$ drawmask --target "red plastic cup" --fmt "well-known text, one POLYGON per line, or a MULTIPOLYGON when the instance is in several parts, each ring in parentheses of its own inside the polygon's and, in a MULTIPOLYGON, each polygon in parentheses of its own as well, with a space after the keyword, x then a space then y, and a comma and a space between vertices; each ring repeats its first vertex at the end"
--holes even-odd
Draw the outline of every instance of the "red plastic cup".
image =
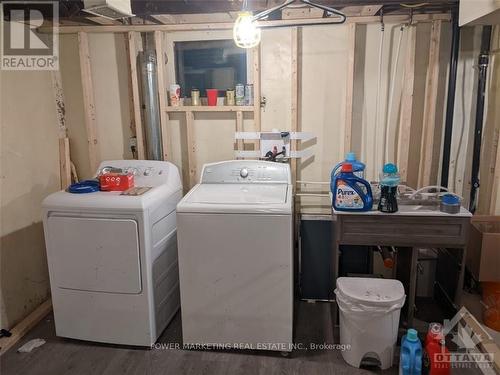
POLYGON ((206 89, 207 96, 208 106, 216 106, 217 104, 218 90, 216 89, 206 89))

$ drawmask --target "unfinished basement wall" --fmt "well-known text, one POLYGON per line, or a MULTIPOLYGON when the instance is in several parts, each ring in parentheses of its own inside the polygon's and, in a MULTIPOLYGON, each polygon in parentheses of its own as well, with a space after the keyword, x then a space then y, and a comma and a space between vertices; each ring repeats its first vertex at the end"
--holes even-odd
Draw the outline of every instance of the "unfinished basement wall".
MULTIPOLYGON (((355 70, 353 112, 352 148, 367 164, 367 178, 375 181, 383 163, 387 161, 399 162, 398 147, 402 132, 403 100, 403 89, 409 73, 407 66, 410 38, 409 28, 405 25, 386 23, 384 34, 379 23, 356 26, 355 70)), ((299 85, 299 130, 315 133, 316 138, 301 147, 312 147, 314 156, 299 162, 298 179, 309 181, 329 181, 331 168, 343 157, 345 132, 347 72, 349 46, 348 39, 348 25, 303 27, 299 39, 300 80, 299 85)), ((432 31, 431 23, 414 24, 415 42, 414 90, 411 105, 411 128, 409 132, 409 156, 407 184, 415 188, 424 185, 420 179, 422 159, 427 153, 432 154, 431 173, 426 185, 439 183, 441 157, 451 33, 450 23, 442 20, 440 32, 441 41, 437 56, 438 76, 435 98, 435 126, 432 132, 433 145, 429 148, 422 141, 426 109, 426 96, 432 96, 426 83, 429 79, 429 53, 432 31)), ((91 59, 101 159, 129 158, 127 140, 130 135, 128 126, 130 121, 128 94, 126 84, 126 63, 121 61, 124 49, 121 40, 122 34, 100 34, 89 34, 91 59)), ((264 29, 261 44, 261 94, 267 100, 262 112, 261 130, 291 130, 291 90, 292 28, 264 29)), ((451 188, 466 197, 470 172, 467 168, 471 155, 471 137, 475 100, 475 71, 473 67, 477 59, 479 28, 464 28, 461 48, 452 150, 451 188)), ((94 173, 88 169, 88 150, 83 119, 80 76, 76 36, 66 35, 62 37, 62 69, 73 158, 81 175, 86 178, 94 173)), ((198 179, 204 163, 234 158, 235 113, 197 113, 194 120, 193 133, 196 175, 198 179)), ((165 87, 175 82, 173 43, 177 41, 223 39, 231 39, 231 31, 187 31, 166 33, 163 46, 167 59, 165 87)), ((182 171, 187 171, 186 128, 185 115, 181 113, 170 113, 167 128, 171 159, 182 171)), ((301 205, 315 211, 319 206, 328 207, 328 198, 322 198, 302 198, 301 205)), ((253 115, 245 112, 244 131, 254 131, 253 115)), ((327 186, 312 189, 325 192, 327 186)), ((250 55, 248 61, 250 74, 252 60, 250 55)))
POLYGON ((457 82, 455 100, 454 119, 451 149, 449 181, 449 186, 451 190, 464 197, 466 206, 468 205, 471 186, 470 180, 471 174, 472 159, 474 135, 474 125, 476 112, 477 86, 478 75, 477 64, 481 41, 481 27, 462 27, 461 32, 459 59, 457 70, 457 82))
POLYGON ((0 71, 0 101, 1 105, 0 118, 0 168, 1 172, 0 189, 1 214, 0 219, 0 300, 1 311, 0 324, 2 328, 10 329, 49 297, 50 291, 41 214, 41 201, 51 193, 60 189, 59 175, 58 126, 50 72, 10 71, 0 71))
MULTIPOLYGON (((131 159, 132 155, 129 145, 129 141, 132 135, 128 83, 129 77, 124 34, 118 33, 110 34, 89 34, 89 44, 93 90, 94 93, 99 160, 131 159)), ((95 172, 90 165, 86 126, 85 128, 83 96, 78 43, 78 38, 76 34, 65 34, 60 36, 60 59, 61 73, 66 111, 66 121, 70 143, 71 158, 81 179, 93 177, 95 172)))
POLYGON ((60 49, 59 53, 60 63, 60 70, 64 97, 66 126, 70 144, 70 157, 76 168, 77 173, 80 179, 91 178, 94 171, 91 171, 84 116, 83 96, 80 69, 78 39, 76 34, 69 34, 65 35, 61 35, 59 41, 60 49))
POLYGON ((96 108, 97 132, 101 160, 131 159, 132 155, 129 145, 129 140, 132 135, 130 127, 130 115, 129 102, 127 56, 125 46, 125 35, 119 33, 99 35, 90 34, 89 39, 91 58, 92 78, 93 82, 96 108))
MULTIPOLYGON (((312 141, 304 142, 303 147, 312 147, 314 153, 312 157, 302 160, 298 164, 298 176, 299 180, 316 182, 321 181, 329 181, 332 167, 339 161, 343 159, 344 125, 346 98, 348 51, 348 27, 337 27, 319 26, 302 29, 302 40, 299 49, 301 53, 300 87, 299 102, 300 116, 299 127, 300 131, 311 132, 317 137, 312 141)), ((300 201, 302 213, 327 211, 323 208, 329 206, 329 199, 316 197, 302 197, 300 201)), ((330 190, 327 186, 307 185, 307 190, 317 192, 330 190)))
MULTIPOLYGON (((195 112, 192 131, 193 143, 195 151, 195 159, 196 180, 198 180, 204 164, 217 161, 234 159, 234 138, 236 113, 222 112, 214 113, 204 112, 195 112)), ((169 85, 175 83, 175 65, 174 46, 175 42, 232 39, 232 30, 218 30, 216 31, 207 31, 177 32, 167 33, 164 39, 164 49, 166 56, 166 69, 165 86, 168 90, 169 85)), ((184 113, 170 113, 167 127, 169 148, 171 152, 170 161, 177 165, 184 175, 183 181, 187 181, 186 173, 188 173, 187 162, 188 158, 187 151, 186 119, 184 113)), ((243 124, 244 131, 254 131, 253 114, 244 113, 243 124)), ((248 51, 247 56, 247 78, 249 82, 253 81, 252 69, 253 55, 248 51)))
MULTIPOLYGON (((451 189, 464 197, 465 206, 468 206, 470 200, 473 146, 476 111, 478 76, 477 64, 480 51, 482 26, 467 26, 461 28, 460 56, 458 65, 457 86, 455 100, 454 125, 452 138, 449 181, 451 189)), ((490 63, 488 70, 488 79, 484 113, 483 138, 481 153, 480 182, 479 197, 477 209, 477 214, 500 214, 500 171, 500 153, 498 153, 498 145, 500 129, 500 61, 499 57, 500 45, 500 26, 495 26, 492 33, 490 63)))
MULTIPOLYGON (((313 146, 314 156, 299 163, 299 179, 313 181, 328 181, 332 166, 343 158, 343 150, 348 44, 348 26, 316 26, 302 29, 300 47, 300 85, 299 124, 300 130, 315 133, 316 139, 303 146, 313 146)), ((361 95, 357 95, 354 106, 358 122, 353 125, 357 133, 353 140, 353 147, 368 164, 368 178, 375 180, 385 158, 385 153, 382 149, 383 129, 389 122, 387 149, 389 149, 387 160, 394 161, 394 153, 400 114, 400 103, 407 39, 406 29, 400 31, 401 25, 387 24, 385 33, 381 33, 379 24, 358 26, 358 39, 356 59, 363 61, 356 72, 356 79, 360 81, 361 95), (379 41, 383 34, 381 69, 379 73, 379 41), (378 123, 374 124, 377 112, 379 117, 378 123), (397 46, 401 37, 399 56, 397 46), (369 140, 363 145, 363 139, 369 140), (394 100, 389 101, 390 94, 394 100)), ((262 130, 290 130, 291 116, 291 28, 263 30, 261 46, 261 93, 267 103, 262 110, 262 130)), ((199 175, 203 163, 233 158, 234 115, 197 113, 195 120, 196 169, 199 175)), ((430 33, 430 24, 418 25, 417 37, 423 40, 417 52, 417 68, 423 73, 415 79, 422 89, 417 92, 420 97, 414 108, 415 113, 423 113, 425 82, 430 33)), ((180 145, 185 139, 183 114, 173 114, 169 123, 174 161, 180 166, 185 159, 180 156, 180 145)), ((176 32, 167 34, 167 40, 196 40, 214 38, 230 38, 230 32, 176 32)), ((175 82, 175 72, 172 63, 168 69, 167 84, 175 82)), ((449 39, 449 24, 444 24, 443 29, 443 46, 449 39)), ((166 43, 168 61, 173 61, 173 47, 166 43)), ((442 127, 443 110, 440 106, 436 128, 442 127)), ((441 103, 445 100, 445 88, 441 85, 438 95, 441 103)), ((420 155, 420 138, 412 140, 417 146, 416 155, 420 155)), ((441 60, 441 71, 447 71, 447 60, 441 60)), ((245 126, 245 130, 253 130, 251 119, 245 126)), ((414 173, 418 174, 418 156, 417 165, 414 173)), ((447 74, 441 74, 443 81, 447 74)))
MULTIPOLYGON (((409 29, 406 25, 386 24, 383 32, 380 24, 356 25, 354 87, 352 118, 352 150, 367 164, 366 177, 372 181, 376 180, 384 162, 395 162, 399 164, 397 151, 401 128, 403 86, 406 72, 406 55, 414 50, 409 50, 409 29)), ((347 27, 313 27, 302 29, 302 53, 301 108, 301 129, 316 134, 314 158, 300 162, 300 179, 306 181, 329 181, 332 167, 344 158, 343 140, 345 135, 344 126, 346 114, 346 77, 349 49, 347 27)), ((412 103, 411 132, 409 136, 410 159, 407 184, 413 187, 419 186, 418 179, 421 148, 424 106, 431 26, 428 22, 411 27, 415 29, 416 39, 414 78, 415 82, 412 103)), ((441 130, 444 119, 443 104, 446 92, 445 84, 446 74, 441 74, 437 91, 436 128, 441 130)), ((442 25, 441 35, 442 43, 439 53, 439 68, 442 73, 447 71, 447 58, 442 58, 448 51, 450 32, 449 22, 442 25)), ((320 207, 328 207, 330 198, 301 197, 302 212, 317 212, 320 207)), ((309 185, 307 190, 317 192, 328 192, 328 186, 309 185)), ((440 142, 434 145, 439 155, 440 142)), ((435 182, 438 176, 433 176, 435 182)))

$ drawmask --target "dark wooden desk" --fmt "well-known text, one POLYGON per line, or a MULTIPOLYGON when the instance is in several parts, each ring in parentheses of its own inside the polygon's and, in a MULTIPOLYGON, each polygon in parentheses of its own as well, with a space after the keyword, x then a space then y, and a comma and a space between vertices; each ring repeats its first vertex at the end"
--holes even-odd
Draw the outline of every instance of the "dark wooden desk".
POLYGON ((344 212, 332 210, 332 217, 334 228, 334 254, 333 259, 334 281, 339 276, 339 257, 341 245, 389 246, 402 247, 408 247, 412 248, 408 296, 408 312, 407 319, 408 325, 412 325, 415 307, 418 252, 415 248, 453 248, 462 250, 458 283, 454 299, 455 306, 461 307, 462 289, 464 279, 465 263, 471 213, 462 208, 460 213, 454 215, 443 213, 428 206, 400 206, 398 213, 390 214, 373 211, 356 213, 352 212, 344 212))

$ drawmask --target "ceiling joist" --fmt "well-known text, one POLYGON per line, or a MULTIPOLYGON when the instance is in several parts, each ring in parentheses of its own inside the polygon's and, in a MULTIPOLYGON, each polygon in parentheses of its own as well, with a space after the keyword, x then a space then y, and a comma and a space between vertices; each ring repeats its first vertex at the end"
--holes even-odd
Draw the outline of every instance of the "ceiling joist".
MULTIPOLYGON (((60 26, 71 25, 101 25, 105 26, 138 25, 158 25, 210 23, 229 23, 234 22, 238 12, 243 8, 243 0, 131 0, 132 11, 135 17, 121 20, 111 20, 101 17, 94 17, 83 11, 83 1, 60 1, 60 26)), ((349 17, 358 17, 379 15, 383 12, 384 16, 410 14, 446 13, 458 5, 458 0, 327 0, 313 0, 317 3, 340 10, 349 17)), ((302 6, 298 3, 289 6, 276 13, 270 20, 315 19, 324 17, 323 11, 307 6, 302 6)), ((248 9, 257 12, 283 4, 284 0, 248 0, 248 9)), ((44 19, 51 21, 51 15, 44 15, 44 19)))

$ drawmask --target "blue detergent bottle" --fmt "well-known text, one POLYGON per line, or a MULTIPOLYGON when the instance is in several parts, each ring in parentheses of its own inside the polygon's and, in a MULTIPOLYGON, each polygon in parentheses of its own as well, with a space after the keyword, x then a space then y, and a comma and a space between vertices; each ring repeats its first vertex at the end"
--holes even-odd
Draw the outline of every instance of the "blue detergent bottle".
POLYGON ((331 173, 331 182, 333 182, 335 176, 339 171, 342 166, 346 163, 351 163, 353 172, 357 177, 364 178, 364 176, 365 164, 360 161, 357 160, 354 152, 348 152, 346 155, 345 160, 337 164, 333 169, 331 173))
POLYGON ((408 329, 407 334, 403 336, 401 343, 400 361, 399 370, 399 375, 420 375, 422 371, 422 346, 420 340, 419 340, 417 331, 414 329, 408 329))
POLYGON ((352 211, 356 212, 365 211, 369 211, 372 209, 373 203, 372 193, 370 184, 365 180, 353 174, 353 166, 349 163, 344 163, 341 168, 340 173, 335 175, 331 184, 331 191, 333 195, 332 204, 335 210, 342 211, 352 211))

